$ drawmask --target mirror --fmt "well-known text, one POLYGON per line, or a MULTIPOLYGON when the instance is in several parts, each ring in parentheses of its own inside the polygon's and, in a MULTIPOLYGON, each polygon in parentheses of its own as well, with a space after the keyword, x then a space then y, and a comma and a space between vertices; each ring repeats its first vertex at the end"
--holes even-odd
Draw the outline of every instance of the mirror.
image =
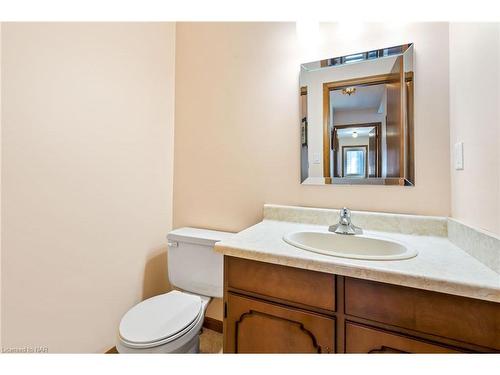
POLYGON ((363 184, 411 186, 415 184, 414 175, 413 114, 414 73, 413 69, 413 43, 386 48, 302 64, 300 74, 301 184, 363 184))

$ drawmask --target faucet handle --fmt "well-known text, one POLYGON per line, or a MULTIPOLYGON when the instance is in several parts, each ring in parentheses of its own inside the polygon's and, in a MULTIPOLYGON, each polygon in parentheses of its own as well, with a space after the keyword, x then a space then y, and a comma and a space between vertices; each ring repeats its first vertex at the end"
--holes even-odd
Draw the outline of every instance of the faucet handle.
POLYGON ((340 211, 340 216, 343 217, 350 217, 351 213, 349 209, 347 207, 343 207, 340 211))
POLYGON ((328 230, 335 233, 339 234, 348 235, 361 234, 363 233, 362 229, 356 226, 351 223, 351 212, 348 208, 344 207, 340 211, 340 216, 339 223, 329 226, 328 230))
POLYGON ((343 224, 347 224, 347 225, 351 223, 351 213, 349 209, 345 207, 343 207, 340 211, 340 222, 343 224))

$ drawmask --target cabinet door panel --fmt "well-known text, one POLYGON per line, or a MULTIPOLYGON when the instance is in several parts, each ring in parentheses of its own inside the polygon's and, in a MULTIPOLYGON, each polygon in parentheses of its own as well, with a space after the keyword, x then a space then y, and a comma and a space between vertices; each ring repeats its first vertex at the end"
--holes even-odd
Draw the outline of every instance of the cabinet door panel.
POLYGON ((352 278, 345 278, 345 314, 387 324, 473 344, 500 350, 500 304, 468 298, 388 284, 352 278))
POLYGON ((321 315, 265 302, 255 299, 227 293, 227 315, 225 327, 225 335, 224 352, 229 353, 326 353, 333 352, 335 333, 335 320, 321 315))
POLYGON ((244 259, 225 256, 226 263, 225 276, 228 287, 259 294, 263 296, 275 298, 282 300, 286 303, 290 302, 331 311, 335 311, 335 275, 307 270, 244 259))
POLYGON ((406 336, 358 324, 346 322, 346 353, 365 353, 378 354, 401 353, 458 353, 458 351, 441 345, 430 343, 406 336))

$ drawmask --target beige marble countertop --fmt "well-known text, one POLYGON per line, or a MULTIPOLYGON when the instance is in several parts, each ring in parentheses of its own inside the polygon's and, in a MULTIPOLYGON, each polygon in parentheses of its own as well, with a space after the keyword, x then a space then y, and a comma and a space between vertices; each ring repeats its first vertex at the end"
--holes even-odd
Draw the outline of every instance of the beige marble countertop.
POLYGON ((288 232, 303 230, 328 230, 326 225, 266 219, 263 221, 238 233, 233 237, 215 244, 215 251, 226 255, 335 274, 440 292, 490 301, 500 302, 500 275, 455 245, 444 235, 426 235, 365 229, 365 233, 396 240, 417 249, 419 253, 416 257, 405 260, 359 260, 329 256, 302 250, 286 243, 282 238, 288 232))

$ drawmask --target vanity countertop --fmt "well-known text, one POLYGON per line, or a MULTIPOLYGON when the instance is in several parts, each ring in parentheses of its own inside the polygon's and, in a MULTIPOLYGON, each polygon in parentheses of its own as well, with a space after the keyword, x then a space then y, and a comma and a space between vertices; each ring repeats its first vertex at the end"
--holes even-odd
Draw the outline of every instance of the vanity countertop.
POLYGON ((346 276, 363 279, 394 284, 496 302, 500 302, 500 275, 463 250, 452 243, 446 236, 437 234, 427 235, 365 229, 365 234, 399 241, 418 250, 419 254, 414 258, 403 260, 360 260, 324 255, 300 249, 288 244, 283 240, 283 236, 289 232, 306 230, 327 231, 327 226, 315 223, 314 224, 270 219, 265 217, 263 221, 238 233, 232 237, 217 243, 214 247, 216 251, 225 255, 346 276))

